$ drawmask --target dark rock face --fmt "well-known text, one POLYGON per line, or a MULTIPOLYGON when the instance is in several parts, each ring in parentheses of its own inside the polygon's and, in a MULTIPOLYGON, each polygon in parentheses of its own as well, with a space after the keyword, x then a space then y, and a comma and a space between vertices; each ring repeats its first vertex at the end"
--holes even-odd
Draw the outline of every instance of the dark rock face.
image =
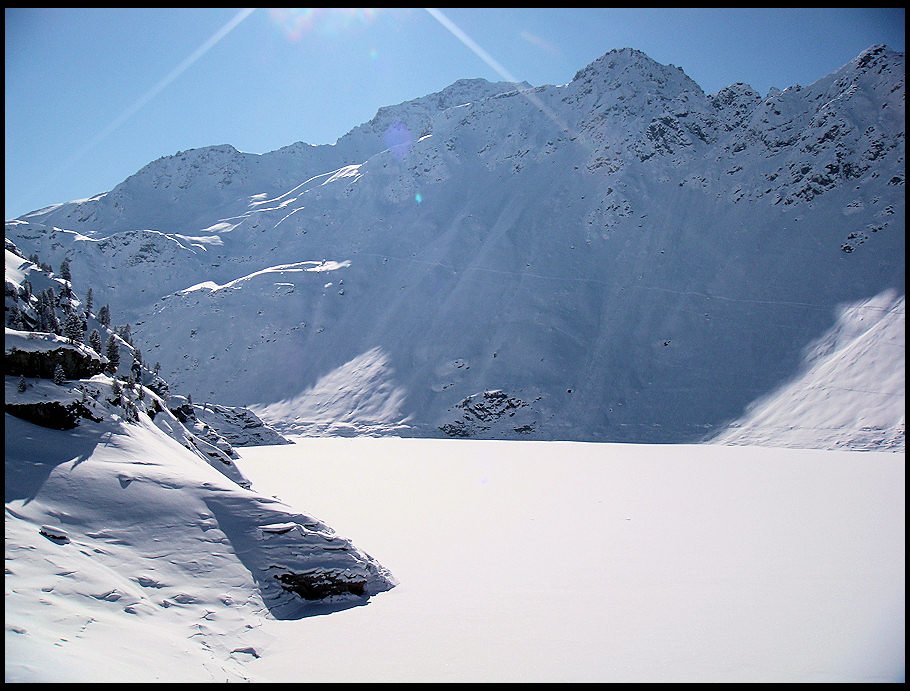
POLYGON ((186 424, 191 418, 195 420, 195 413, 192 404, 182 404, 168 409, 174 414, 181 423, 186 424))
POLYGON ((54 543, 62 545, 70 542, 68 535, 63 531, 58 528, 44 525, 39 531, 38 533, 54 543))
POLYGON ((366 582, 362 580, 355 580, 340 574, 320 569, 301 573, 285 573, 275 576, 285 590, 296 593, 307 600, 317 600, 336 595, 346 595, 351 594, 357 596, 364 596, 366 582))
POLYGON ((78 379, 89 378, 102 372, 103 366, 101 360, 92 358, 73 348, 60 347, 52 350, 34 351, 24 351, 16 349, 5 351, 4 364, 5 375, 33 377, 53 379, 55 367, 60 364, 67 379, 78 379))
MULTIPOLYGON (((438 428, 449 437, 471 438, 480 435, 488 431, 501 420, 514 417, 516 412, 520 409, 529 407, 527 403, 500 390, 493 390, 476 394, 461 401, 454 408, 462 413, 461 418, 438 428)), ((520 434, 531 434, 534 430, 534 424, 525 424, 512 427, 513 432, 520 434)))
MULTIPOLYGON (((203 420, 210 426, 226 441, 232 446, 250 446, 284 444, 292 443, 266 424, 250 410, 242 407, 231 407, 214 404, 209 404, 203 408, 203 420)), ((200 417, 198 409, 195 417, 200 417)))
POLYGON ((76 402, 66 405, 58 401, 22 404, 5 404, 5 411, 14 416, 40 426, 60 430, 67 430, 75 428, 78 424, 80 403, 76 402))

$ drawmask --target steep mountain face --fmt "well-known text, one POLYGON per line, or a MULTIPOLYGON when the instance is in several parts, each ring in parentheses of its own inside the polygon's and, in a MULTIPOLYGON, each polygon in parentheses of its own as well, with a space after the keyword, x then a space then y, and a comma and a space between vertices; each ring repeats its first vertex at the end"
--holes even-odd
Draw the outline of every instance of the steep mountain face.
POLYGON ((742 83, 708 96, 678 67, 660 65, 636 50, 613 50, 583 69, 567 85, 536 87, 464 79, 439 93, 386 109, 330 146, 293 145, 264 155, 245 154, 224 146, 185 152, 153 162, 107 194, 45 209, 7 223, 7 234, 19 248, 54 262, 70 258, 75 280, 93 275, 97 302, 109 302, 119 321, 129 321, 147 359, 158 360, 174 390, 226 404, 247 406, 283 432, 671 442, 697 441, 721 431, 755 402, 792 383, 807 367, 807 348, 835 327, 844 306, 904 291, 904 55, 876 45, 836 72, 810 84, 761 95, 742 83))

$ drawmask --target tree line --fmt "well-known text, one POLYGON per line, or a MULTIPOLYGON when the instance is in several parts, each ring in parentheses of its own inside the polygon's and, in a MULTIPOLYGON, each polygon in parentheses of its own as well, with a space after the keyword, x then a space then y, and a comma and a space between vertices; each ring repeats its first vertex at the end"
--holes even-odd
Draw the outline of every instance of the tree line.
MULTIPOLYGON (((143 382, 143 370, 147 371, 147 386, 160 395, 167 395, 167 383, 159 376, 160 364, 156 362, 151 370, 145 367, 140 350, 133 342, 130 324, 125 324, 116 329, 111 327, 112 318, 110 304, 104 304, 93 314, 94 296, 91 286, 87 290, 84 301, 80 302, 75 296, 72 286, 72 268, 69 259, 64 258, 59 267, 58 276, 63 281, 58 293, 52 285, 35 293, 31 282, 25 278, 14 297, 18 299, 6 312, 6 326, 12 329, 56 334, 63 337, 71 344, 87 346, 106 361, 104 370, 115 378, 121 363, 120 341, 128 346, 132 354, 132 361, 126 381, 128 389, 143 382), (97 327, 89 331, 89 318, 93 318, 107 335, 106 340, 97 327), (17 302, 22 302, 34 312, 34 317, 19 307, 17 302)), ((49 274, 53 273, 51 265, 39 260, 37 252, 27 257, 35 266, 49 274)), ((62 371, 54 376, 55 381, 63 376, 62 371)))

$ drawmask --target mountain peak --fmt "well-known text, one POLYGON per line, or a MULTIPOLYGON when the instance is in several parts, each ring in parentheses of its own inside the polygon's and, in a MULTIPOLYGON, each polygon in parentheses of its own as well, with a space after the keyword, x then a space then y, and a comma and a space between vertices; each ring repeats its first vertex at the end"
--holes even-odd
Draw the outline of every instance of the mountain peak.
POLYGON ((390 129, 406 133, 406 139, 416 138, 432 130, 432 120, 441 112, 464 104, 478 101, 521 88, 532 88, 527 82, 491 82, 482 78, 458 79, 440 91, 394 105, 380 107, 374 117, 368 122, 357 126, 338 140, 337 144, 344 144, 345 148, 352 153, 354 159, 363 159, 377 152, 377 143, 383 143, 390 129))
POLYGON ((399 117, 404 111, 417 112, 424 114, 433 113, 507 92, 523 88, 531 88, 530 84, 526 82, 519 83, 506 81, 496 82, 491 82, 483 78, 466 78, 457 80, 448 86, 439 91, 395 105, 380 107, 372 122, 384 121, 391 117, 399 117))
POLYGON ((679 67, 659 63, 643 52, 636 49, 626 47, 612 50, 593 61, 583 69, 577 72, 571 84, 587 93, 592 89, 599 92, 604 89, 626 98, 635 94, 648 94, 672 98, 684 92, 704 93, 702 89, 679 67))
POLYGON ((859 67, 864 67, 880 59, 893 59, 903 57, 904 53, 899 51, 895 51, 884 44, 874 44, 860 53, 852 62, 859 67))
POLYGON ((440 101, 445 103, 446 108, 456 106, 472 100, 478 100, 510 91, 525 89, 533 87, 527 81, 517 82, 504 81, 492 82, 482 78, 458 79, 434 96, 440 97, 440 101))

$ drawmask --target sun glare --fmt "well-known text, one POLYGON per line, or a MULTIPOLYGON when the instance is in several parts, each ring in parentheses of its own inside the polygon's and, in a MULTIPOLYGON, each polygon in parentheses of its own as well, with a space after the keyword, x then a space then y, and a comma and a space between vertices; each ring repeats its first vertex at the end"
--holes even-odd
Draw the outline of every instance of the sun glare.
POLYGON ((338 35, 352 28, 371 24, 381 10, 373 8, 270 8, 268 12, 273 23, 280 28, 291 41, 299 41, 306 35, 313 32, 317 32, 326 35, 338 35))

